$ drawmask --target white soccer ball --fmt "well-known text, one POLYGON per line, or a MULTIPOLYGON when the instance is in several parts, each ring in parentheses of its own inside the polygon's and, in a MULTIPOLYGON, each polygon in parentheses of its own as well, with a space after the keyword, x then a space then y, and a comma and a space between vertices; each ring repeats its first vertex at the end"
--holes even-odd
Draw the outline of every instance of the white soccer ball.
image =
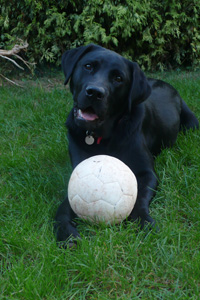
POLYGON ((132 210, 136 201, 137 195, 137 182, 135 176, 128 166, 118 159, 107 155, 97 155, 99 156, 94 156, 81 162, 73 171, 69 181, 68 190, 68 197, 72 210, 81 218, 98 222, 103 222, 112 224, 121 222, 127 217, 128 217, 132 210))

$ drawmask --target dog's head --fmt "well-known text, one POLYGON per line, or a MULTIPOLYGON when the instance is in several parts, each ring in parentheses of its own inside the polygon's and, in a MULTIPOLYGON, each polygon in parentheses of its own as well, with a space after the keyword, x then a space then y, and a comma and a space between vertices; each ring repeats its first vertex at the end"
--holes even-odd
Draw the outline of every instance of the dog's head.
POLYGON ((137 64, 126 59, 114 52, 96 45, 91 44, 89 45, 70 50, 64 53, 62 59, 62 66, 66 78, 65 83, 66 85, 71 77, 70 88, 73 95, 74 103, 74 118, 77 125, 87 130, 94 131, 105 131, 107 127, 111 126, 127 112, 131 113, 135 106, 142 102, 149 96, 151 89, 145 76, 137 64))

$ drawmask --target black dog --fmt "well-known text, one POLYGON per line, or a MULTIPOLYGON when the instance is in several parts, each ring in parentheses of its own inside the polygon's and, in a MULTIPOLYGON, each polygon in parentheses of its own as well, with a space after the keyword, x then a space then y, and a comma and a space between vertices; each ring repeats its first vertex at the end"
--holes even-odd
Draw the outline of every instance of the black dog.
MULTIPOLYGON (((129 217, 132 221, 138 219, 142 228, 146 221, 154 226, 154 221, 149 214, 149 205, 157 186, 157 181, 154 170, 153 156, 158 154, 162 148, 172 146, 176 140, 179 131, 198 128, 198 121, 177 92, 172 86, 160 80, 147 79, 137 64, 126 59, 114 52, 96 45, 89 45, 66 51, 62 58, 62 65, 66 79, 66 85, 71 77, 70 87, 74 100, 74 106, 68 117, 67 122, 70 155, 73 168, 83 160, 91 156, 100 154, 111 155, 121 160, 130 167, 136 176, 138 183, 138 197, 134 208, 129 217)), ((73 221, 76 216, 66 199, 57 210, 56 221, 57 241, 65 241, 69 236, 80 237, 73 221)))

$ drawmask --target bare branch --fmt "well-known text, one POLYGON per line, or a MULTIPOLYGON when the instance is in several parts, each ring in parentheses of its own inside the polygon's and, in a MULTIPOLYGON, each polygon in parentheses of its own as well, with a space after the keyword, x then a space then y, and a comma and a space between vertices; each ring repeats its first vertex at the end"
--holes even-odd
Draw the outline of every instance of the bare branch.
POLYGON ((0 57, 1 57, 10 61, 14 64, 19 68, 23 70, 24 70, 24 68, 20 66, 20 65, 16 63, 16 61, 6 56, 2 55, 0 55, 0 57))
POLYGON ((32 70, 30 66, 34 66, 36 64, 34 63, 30 63, 21 58, 19 55, 15 54, 14 56, 21 60, 32 72, 32 70))

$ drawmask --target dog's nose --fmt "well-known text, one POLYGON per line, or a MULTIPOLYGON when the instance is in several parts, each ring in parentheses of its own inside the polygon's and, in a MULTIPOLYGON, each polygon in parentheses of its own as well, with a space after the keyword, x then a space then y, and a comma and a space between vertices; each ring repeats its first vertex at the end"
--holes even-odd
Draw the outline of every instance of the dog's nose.
POLYGON ((87 97, 95 100, 95 99, 99 100, 103 100, 103 99, 105 96, 105 92, 104 88, 100 87, 98 87, 88 86, 86 89, 86 95, 87 97))

